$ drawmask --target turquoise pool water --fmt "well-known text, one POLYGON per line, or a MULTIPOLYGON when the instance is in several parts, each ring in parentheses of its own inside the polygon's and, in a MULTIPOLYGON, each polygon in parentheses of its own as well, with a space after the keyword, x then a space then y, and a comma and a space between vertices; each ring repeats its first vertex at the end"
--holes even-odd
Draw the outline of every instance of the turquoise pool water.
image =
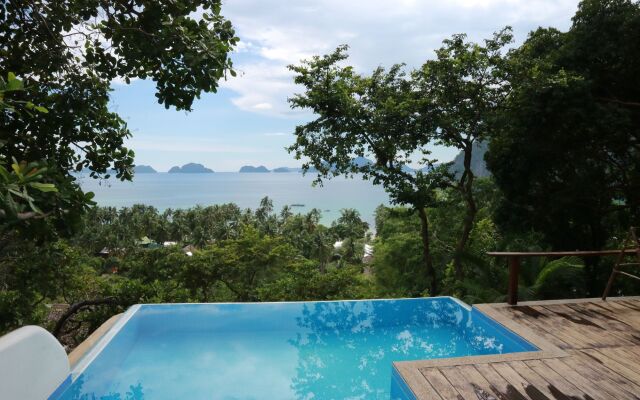
POLYGON ((199 399, 215 400, 266 399, 272 400, 303 399, 390 399, 393 361, 530 351, 536 348, 477 311, 471 310, 453 298, 283 303, 141 305, 132 307, 96 347, 82 361, 73 373, 73 381, 58 399, 142 400, 199 399))

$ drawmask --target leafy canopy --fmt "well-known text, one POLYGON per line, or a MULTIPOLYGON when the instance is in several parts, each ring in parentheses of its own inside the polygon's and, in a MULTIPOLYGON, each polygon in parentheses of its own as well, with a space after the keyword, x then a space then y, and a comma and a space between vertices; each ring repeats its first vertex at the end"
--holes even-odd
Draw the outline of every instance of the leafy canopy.
POLYGON ((556 249, 602 248, 620 221, 623 226, 640 218, 640 78, 637 72, 640 66, 640 4, 629 0, 586 0, 581 2, 569 31, 565 33, 552 29, 539 29, 533 32, 522 46, 510 54, 508 68, 511 89, 492 138, 487 156, 488 165, 505 197, 499 208, 497 220, 504 229, 523 232, 533 230, 544 233, 548 242, 556 249))
MULTIPOLYGON (((109 177, 111 167, 119 179, 131 179, 134 152, 124 146, 124 141, 131 134, 122 118, 108 107, 111 83, 115 80, 149 79, 155 82, 158 103, 180 110, 190 110, 193 102, 203 92, 216 92, 219 82, 227 73, 234 74, 228 55, 238 41, 230 22, 221 15, 221 0, 128 0, 115 2, 67 0, 55 1, 37 0, 21 2, 6 2, 0 5, 0 42, 4 43, 0 55, 0 76, 7 76, 10 71, 24 83, 24 90, 15 90, 16 80, 2 82, 6 89, 2 100, 23 104, 40 112, 29 115, 7 112, 0 113, 0 140, 4 142, 0 155, 9 163, 12 159, 45 162, 51 173, 49 179, 61 190, 80 191, 68 173, 89 167, 93 177, 109 177)), ((71 203, 67 208, 68 213, 82 208, 88 199, 76 194, 68 196, 71 203)))

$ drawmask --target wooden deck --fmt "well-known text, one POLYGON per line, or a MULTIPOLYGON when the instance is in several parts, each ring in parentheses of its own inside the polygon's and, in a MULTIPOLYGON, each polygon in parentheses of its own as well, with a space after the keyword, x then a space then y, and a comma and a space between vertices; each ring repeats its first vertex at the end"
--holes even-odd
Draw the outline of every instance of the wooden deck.
POLYGON ((524 400, 585 399, 640 399, 640 298, 611 298, 606 302, 596 299, 520 303, 517 307, 504 304, 489 304, 476 306, 483 312, 527 339, 542 350, 538 352, 516 353, 494 356, 480 356, 395 363, 395 367, 418 399, 524 400))

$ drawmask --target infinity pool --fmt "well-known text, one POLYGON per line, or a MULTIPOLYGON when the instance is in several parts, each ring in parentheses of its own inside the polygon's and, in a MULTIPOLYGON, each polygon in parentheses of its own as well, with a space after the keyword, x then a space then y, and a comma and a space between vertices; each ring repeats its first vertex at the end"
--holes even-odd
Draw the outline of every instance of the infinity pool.
POLYGON ((390 399, 392 362, 397 361, 518 352, 538 349, 479 312, 450 297, 417 299, 280 303, 219 304, 169 304, 133 306, 72 371, 72 381, 58 399, 142 400, 171 400, 320 399, 390 399))

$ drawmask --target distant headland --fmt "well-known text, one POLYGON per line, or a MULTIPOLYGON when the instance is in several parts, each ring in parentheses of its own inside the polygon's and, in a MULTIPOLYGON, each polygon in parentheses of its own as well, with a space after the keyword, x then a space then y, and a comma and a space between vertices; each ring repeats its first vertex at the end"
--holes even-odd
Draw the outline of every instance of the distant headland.
MULTIPOLYGON (((487 150, 487 144, 483 142, 474 142, 473 157, 471 161, 471 168, 475 176, 482 177, 490 176, 484 161, 484 155, 487 150)), ((270 169, 263 165, 244 165, 236 172, 243 173, 301 173, 305 171, 300 167, 279 167, 270 169)), ((202 164, 190 162, 181 166, 173 166, 167 173, 214 173, 212 169, 206 167, 202 164)), ((451 162, 449 168, 450 172, 456 175, 461 174, 464 169, 464 155, 461 151, 451 162)), ((157 173, 158 171, 149 165, 134 165, 134 172, 137 174, 144 174, 157 173)), ((360 156, 352 159, 352 163, 356 166, 360 167, 366 165, 370 165, 375 162, 365 157, 360 156)), ((420 169, 414 169, 406 165, 402 165, 403 172, 414 173, 418 171, 428 172, 431 167, 424 167, 420 169)), ((312 174, 317 173, 317 169, 312 166, 305 172, 312 174)), ((85 168, 80 173, 90 173, 91 171, 85 168)), ((326 162, 325 166, 329 169, 334 168, 326 162)))
POLYGON ((157 171, 152 167, 148 165, 135 165, 134 168, 134 173, 138 174, 147 173, 157 173, 157 171))
POLYGON ((241 173, 267 173, 271 171, 265 167, 266 166, 261 165, 257 167, 248 165, 246 166, 242 166, 239 171, 241 173))
POLYGON ((167 173, 213 173, 214 171, 208 168, 201 164, 195 163, 186 163, 182 167, 176 166, 172 167, 167 173))

